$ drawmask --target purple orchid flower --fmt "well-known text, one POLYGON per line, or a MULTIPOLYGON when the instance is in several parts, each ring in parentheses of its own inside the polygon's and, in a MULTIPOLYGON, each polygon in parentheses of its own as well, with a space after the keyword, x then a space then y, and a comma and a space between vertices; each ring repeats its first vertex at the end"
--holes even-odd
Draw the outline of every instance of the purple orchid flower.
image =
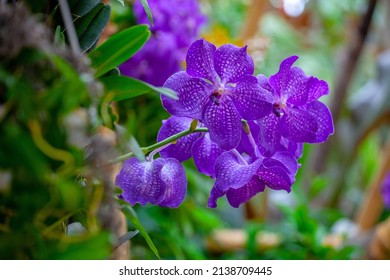
POLYGON ((216 180, 209 197, 208 206, 214 209, 217 205, 217 200, 225 194, 230 205, 236 208, 241 204, 246 202, 258 193, 264 191, 266 186, 275 190, 283 190, 290 192, 298 166, 294 157, 287 152, 283 152, 274 158, 264 158, 260 157, 250 163, 242 157, 239 153, 234 150, 223 153, 215 162, 216 180))
MULTIPOLYGON (((199 172, 211 177, 215 177, 215 171, 214 164, 217 158, 224 152, 216 143, 212 142, 208 133, 194 133, 178 139, 176 143, 171 145, 160 151, 161 157, 168 158, 175 158, 181 162, 187 160, 192 156, 195 164, 199 172)), ((168 119, 163 121, 163 124, 158 133, 157 140, 161 141, 175 134, 188 129, 192 121, 192 118, 172 116, 168 119)), ((199 123, 198 126, 202 127, 203 123, 199 123)))
POLYGON ((333 120, 330 112, 326 105, 317 100, 321 97, 327 94, 329 90, 327 83, 314 77, 307 77, 299 67, 292 67, 293 63, 298 59, 298 56, 292 56, 285 59, 281 64, 278 72, 267 79, 264 75, 257 76, 259 84, 265 89, 270 92, 273 98, 273 110, 263 118, 256 120, 260 127, 260 132, 259 139, 261 144, 266 150, 268 156, 273 154, 278 148, 281 142, 281 138, 284 137, 291 141, 300 143, 304 142, 311 143, 320 143, 326 141, 329 136, 334 132, 333 120))
POLYGON ((246 53, 246 47, 240 48, 230 44, 223 45, 218 49, 212 44, 202 39, 194 42, 188 50, 186 60, 187 70, 175 74, 167 80, 164 86, 175 90, 178 94, 179 100, 175 100, 161 96, 162 102, 164 107, 170 114, 199 120, 209 129, 210 139, 218 145, 221 149, 228 150, 235 148, 240 143, 242 126, 241 119, 252 120, 259 119, 269 114, 272 110, 272 105, 269 99, 269 92, 263 88, 257 83, 257 79, 253 76, 254 68, 253 59, 246 53))
POLYGON ((116 178, 115 184, 123 189, 122 198, 133 206, 137 203, 144 205, 149 203, 163 207, 177 208, 184 199, 186 193, 187 183, 184 167, 176 159, 170 158, 159 158, 149 161, 141 161, 134 157, 124 162, 123 166, 116 178))
POLYGON ((383 201, 385 207, 390 209, 390 173, 389 171, 383 181, 381 190, 383 201))

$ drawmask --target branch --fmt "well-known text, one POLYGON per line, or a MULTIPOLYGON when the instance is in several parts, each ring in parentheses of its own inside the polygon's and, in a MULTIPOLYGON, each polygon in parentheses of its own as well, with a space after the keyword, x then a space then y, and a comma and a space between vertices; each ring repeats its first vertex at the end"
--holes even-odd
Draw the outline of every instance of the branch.
MULTIPOLYGON (((178 133, 171 136, 165 139, 150 146, 141 148, 141 150, 145 155, 156 149, 161 147, 167 144, 174 142, 179 139, 192 133, 201 132, 208 132, 208 128, 199 128, 193 129, 189 128, 189 129, 178 133)), ((128 159, 134 156, 134 155, 135 154, 132 152, 125 154, 118 157, 114 159, 108 161, 108 164, 114 164, 128 159)))
POLYGON ((71 14, 68 3, 68 1, 64 0, 59 0, 59 3, 61 12, 65 25, 66 32, 68 36, 71 48, 74 54, 81 54, 81 51, 77 35, 73 22, 71 14))

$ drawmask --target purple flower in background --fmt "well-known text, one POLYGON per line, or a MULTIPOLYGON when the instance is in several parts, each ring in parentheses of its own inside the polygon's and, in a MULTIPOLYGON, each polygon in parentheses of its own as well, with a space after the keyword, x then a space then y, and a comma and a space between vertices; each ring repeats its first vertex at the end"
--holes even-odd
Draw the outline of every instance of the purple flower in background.
POLYGON ((119 67, 121 74, 139 79, 157 86, 162 86, 168 77, 180 70, 180 63, 182 60, 180 54, 177 50, 177 47, 175 43, 175 36, 172 34, 164 32, 160 32, 155 35, 131 58, 119 67))
MULTIPOLYGON (((148 0, 148 3, 152 11, 154 26, 150 28, 153 33, 164 32, 173 34, 175 36, 174 41, 178 48, 187 48, 193 41, 197 39, 200 29, 200 27, 206 23, 206 17, 201 12, 199 4, 197 0, 172 0, 168 1, 164 0, 148 0)), ((134 2, 134 14, 139 24, 149 24, 149 20, 140 1, 139 0, 134 2)))
MULTIPOLYGON (((148 0, 152 13, 155 26, 151 27, 152 35, 140 51, 119 67, 122 74, 127 76, 134 77, 157 86, 162 86, 168 77, 180 70, 181 66, 185 59, 186 52, 191 43, 199 37, 200 28, 206 23, 206 18, 200 11, 198 0, 174 0, 170 1, 158 0, 148 0)), ((149 20, 140 1, 135 1, 134 6, 134 14, 138 24, 149 24, 149 20)))
POLYGON ((381 191, 384 204, 385 207, 390 209, 390 173, 389 171, 383 181, 381 191))
POLYGON ((221 149, 228 150, 235 148, 240 143, 242 126, 241 119, 253 120, 262 118, 270 113, 273 105, 269 102, 269 93, 258 84, 256 78, 252 76, 254 69, 253 59, 246 53, 246 47, 240 48, 230 44, 224 45, 217 49, 214 45, 202 39, 194 42, 188 50, 186 59, 187 70, 175 74, 167 80, 164 86, 175 90, 178 94, 179 100, 175 100, 161 96, 164 107, 170 114, 199 120, 209 129, 210 139, 218 145, 221 149))
POLYGON ((181 204, 185 196, 187 185, 187 181, 184 168, 177 159, 169 158, 158 158, 155 160, 141 162, 141 161, 134 157, 124 162, 124 164, 121 170, 117 176, 115 182, 123 191, 122 195, 123 199, 133 205, 137 203, 144 205, 148 203, 165 207, 176 208, 181 204))
POLYGON ((273 154, 278 148, 280 144, 282 136, 293 142, 297 142, 318 143, 326 141, 329 135, 333 134, 334 130, 332 118, 330 111, 325 105, 317 100, 322 96, 327 94, 329 89, 327 83, 314 77, 307 77, 299 67, 292 67, 293 63, 299 58, 296 56, 292 56, 285 59, 281 64, 278 72, 267 79, 264 75, 258 75, 258 81, 261 86, 270 92, 273 98, 273 109, 271 113, 257 121, 260 127, 260 132, 259 139, 261 144, 266 150, 268 156, 273 154))

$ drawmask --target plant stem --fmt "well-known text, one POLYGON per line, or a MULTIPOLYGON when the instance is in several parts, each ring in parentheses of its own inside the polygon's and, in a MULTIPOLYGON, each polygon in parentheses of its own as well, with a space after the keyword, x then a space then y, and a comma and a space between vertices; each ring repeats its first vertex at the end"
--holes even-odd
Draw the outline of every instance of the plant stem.
POLYGON ((239 162, 243 165, 248 165, 248 163, 246 161, 236 149, 232 149, 231 151, 235 154, 239 162))
MULTIPOLYGON (((161 141, 147 147, 140 148, 145 155, 149 153, 154 150, 179 139, 192 133, 201 132, 208 132, 208 128, 197 128, 194 130, 188 129, 186 130, 173 135, 161 141)), ((130 158, 134 156, 134 155, 133 151, 129 153, 125 154, 118 157, 114 159, 108 161, 109 164, 114 164, 125 160, 130 158)))
POLYGON ((67 1, 63 0, 59 0, 60 10, 65 24, 65 28, 67 33, 71 48, 74 54, 79 55, 77 54, 81 54, 81 50, 80 47, 79 42, 75 28, 73 24, 73 21, 69 6, 67 1))

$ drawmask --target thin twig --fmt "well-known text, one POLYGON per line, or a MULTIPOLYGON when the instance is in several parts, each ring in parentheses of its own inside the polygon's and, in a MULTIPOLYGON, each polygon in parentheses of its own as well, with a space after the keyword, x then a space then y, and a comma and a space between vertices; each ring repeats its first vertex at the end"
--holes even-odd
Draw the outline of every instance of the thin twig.
POLYGON ((81 54, 81 51, 78 38, 77 35, 73 22, 71 13, 69 7, 68 2, 65 0, 59 0, 59 3, 61 12, 65 25, 71 48, 74 54, 81 54))
POLYGON ((383 209, 383 204, 381 196, 381 186, 385 177, 387 173, 390 169, 390 139, 389 139, 385 148, 382 153, 382 159, 380 167, 371 185, 368 190, 365 198, 358 212, 356 220, 360 230, 365 231, 371 229, 375 224, 378 220, 381 213, 383 209))
MULTIPOLYGON (((182 137, 186 136, 192 133, 201 132, 208 132, 208 128, 197 128, 193 131, 190 127, 189 129, 173 135, 161 141, 147 147, 145 147, 141 148, 141 150, 144 154, 148 154, 150 152, 167 144, 175 141, 182 137)), ((128 159, 134 156, 134 155, 135 154, 132 152, 125 154, 118 157, 114 159, 108 161, 108 164, 114 164, 128 159)))

